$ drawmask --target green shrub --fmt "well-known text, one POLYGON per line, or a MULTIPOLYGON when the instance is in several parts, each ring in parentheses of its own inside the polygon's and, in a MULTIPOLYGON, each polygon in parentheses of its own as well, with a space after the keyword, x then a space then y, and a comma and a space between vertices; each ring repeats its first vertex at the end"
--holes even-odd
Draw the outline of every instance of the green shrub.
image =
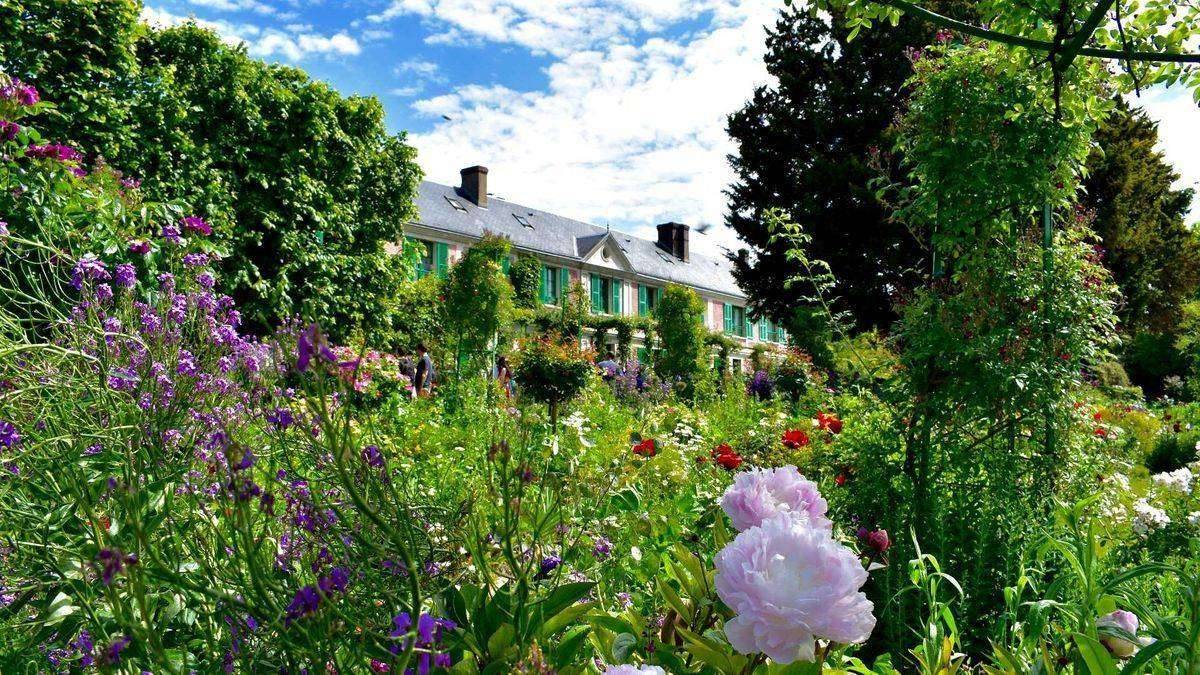
POLYGON ((524 309, 538 309, 541 305, 540 294, 541 274, 542 266, 538 259, 529 255, 518 255, 515 261, 511 264, 508 274, 509 280, 514 290, 513 298, 515 306, 524 309))
POLYGON ((665 289, 655 309, 655 317, 658 334, 662 348, 658 353, 655 365, 657 371, 664 380, 679 380, 683 385, 685 391, 689 396, 694 390, 695 383, 706 367, 707 348, 705 342, 708 332, 704 325, 704 303, 693 289, 670 283, 665 289))
POLYGON ((1167 432, 1158 436, 1155 443, 1145 457, 1144 463, 1148 471, 1152 474, 1174 471, 1188 465, 1197 460, 1197 444, 1200 440, 1200 432, 1178 433, 1171 433, 1167 432))
POLYGON ((519 394, 523 396, 548 406, 552 422, 556 422, 561 406, 577 397, 584 389, 595 370, 593 353, 580 347, 577 340, 554 334, 523 340, 516 355, 514 369, 519 394))

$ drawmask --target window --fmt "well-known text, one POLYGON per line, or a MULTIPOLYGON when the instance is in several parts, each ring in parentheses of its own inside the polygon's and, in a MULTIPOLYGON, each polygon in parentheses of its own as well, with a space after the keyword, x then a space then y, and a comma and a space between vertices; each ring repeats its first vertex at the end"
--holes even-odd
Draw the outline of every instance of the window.
POLYGON ((410 238, 406 242, 419 246, 421 255, 417 265, 416 275, 419 280, 434 273, 443 278, 447 276, 449 268, 449 245, 442 242, 433 242, 410 238))
POLYGON ((639 316, 649 316, 654 312, 662 293, 662 289, 658 287, 642 285, 638 285, 638 310, 639 316))
POLYGON ((513 216, 523 227, 530 229, 534 229, 533 226, 527 217, 514 213, 513 216))
POLYGON ((622 299, 622 290, 623 286, 621 280, 592 274, 590 278, 591 303, 593 313, 623 314, 622 299))
POLYGON ((740 337, 753 337, 752 327, 746 316, 746 308, 725 303, 723 316, 724 318, 724 333, 740 337))
POLYGON ((782 328, 769 319, 763 318, 758 323, 758 337, 760 341, 778 343, 785 343, 785 336, 782 328))
POLYGON ((560 305, 564 295, 570 284, 569 269, 542 265, 541 298, 543 304, 552 305, 560 305))
POLYGON ((465 213, 467 210, 465 206, 460 202, 456 199, 447 196, 445 198, 448 203, 457 211, 465 213))

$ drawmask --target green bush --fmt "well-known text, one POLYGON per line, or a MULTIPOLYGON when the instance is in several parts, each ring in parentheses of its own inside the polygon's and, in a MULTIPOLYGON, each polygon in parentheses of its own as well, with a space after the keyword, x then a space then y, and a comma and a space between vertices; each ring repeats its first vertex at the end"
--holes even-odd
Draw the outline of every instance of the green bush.
POLYGON ((670 283, 664 290, 654 312, 658 334, 662 348, 658 353, 655 368, 659 375, 665 380, 679 380, 687 393, 691 393, 699 376, 706 367, 707 348, 705 342, 708 332, 704 325, 704 303, 693 289, 670 283))
POLYGON ((595 370, 593 353, 580 347, 576 340, 555 334, 548 334, 540 337, 526 339, 521 342, 514 363, 514 373, 520 395, 548 406, 552 422, 556 422, 561 406, 577 397, 584 389, 595 370))
POLYGON ((1197 444, 1200 440, 1200 432, 1181 433, 1163 433, 1158 436, 1153 446, 1146 455, 1144 463, 1148 471, 1152 474, 1170 472, 1189 465, 1197 459, 1197 444))
POLYGON ((540 295, 541 273, 542 267, 540 262, 537 258, 527 255, 519 255, 511 265, 508 274, 509 280, 514 290, 514 303, 518 308, 531 309, 538 309, 541 305, 540 295))

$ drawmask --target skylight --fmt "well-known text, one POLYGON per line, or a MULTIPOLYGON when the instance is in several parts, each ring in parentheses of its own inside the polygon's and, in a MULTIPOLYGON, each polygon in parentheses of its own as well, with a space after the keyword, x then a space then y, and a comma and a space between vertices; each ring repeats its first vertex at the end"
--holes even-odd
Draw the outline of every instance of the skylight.
POLYGON ((462 212, 468 212, 464 205, 459 202, 458 200, 447 196, 445 198, 448 203, 456 210, 462 212))
POLYGON ((519 214, 514 213, 513 216, 524 228, 535 229, 531 223, 528 218, 519 214))

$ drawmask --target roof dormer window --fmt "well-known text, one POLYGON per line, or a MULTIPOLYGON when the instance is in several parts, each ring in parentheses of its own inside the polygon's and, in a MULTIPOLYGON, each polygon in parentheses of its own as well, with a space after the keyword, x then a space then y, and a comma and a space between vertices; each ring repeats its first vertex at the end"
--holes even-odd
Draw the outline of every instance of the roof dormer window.
POLYGON ((467 210, 463 204, 459 201, 457 199, 446 196, 445 198, 448 203, 457 211, 465 213, 467 210))

